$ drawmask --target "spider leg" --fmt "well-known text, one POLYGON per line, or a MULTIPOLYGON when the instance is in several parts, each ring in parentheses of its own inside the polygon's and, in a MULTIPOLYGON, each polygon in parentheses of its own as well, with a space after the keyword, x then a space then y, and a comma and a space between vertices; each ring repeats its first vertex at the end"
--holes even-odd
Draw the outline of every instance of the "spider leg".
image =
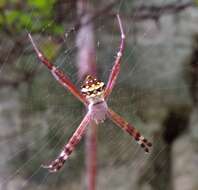
POLYGON ((113 67, 109 77, 107 85, 105 91, 105 95, 104 95, 106 99, 107 99, 109 95, 110 95, 112 91, 114 86, 115 86, 116 80, 119 74, 120 70, 121 58, 124 51, 125 43, 125 35, 123 29, 122 23, 120 18, 118 14, 117 17, 120 29, 121 37, 121 41, 118 53, 117 52, 117 56, 113 67))
POLYGON ((30 42, 31 42, 35 52, 36 52, 38 58, 51 72, 54 77, 61 85, 65 87, 78 99, 83 103, 86 105, 87 105, 87 102, 85 98, 79 91, 76 87, 71 81, 67 75, 62 72, 62 71, 57 68, 51 63, 50 62, 42 53, 37 47, 30 33, 28 33, 28 35, 30 42))
POLYGON ((144 150, 145 152, 149 152, 149 149, 152 145, 152 143, 151 143, 140 134, 132 125, 127 122, 119 115, 110 109, 108 109, 107 114, 107 115, 114 123, 125 131, 129 133, 137 142, 144 150))
POLYGON ((58 157, 54 160, 48 165, 42 165, 43 168, 45 168, 49 169, 50 172, 56 172, 61 169, 65 162, 69 156, 73 151, 75 147, 80 141, 86 130, 86 126, 89 124, 90 120, 90 116, 91 115, 87 114, 82 121, 79 126, 74 133, 67 144, 66 144, 61 152, 58 157))

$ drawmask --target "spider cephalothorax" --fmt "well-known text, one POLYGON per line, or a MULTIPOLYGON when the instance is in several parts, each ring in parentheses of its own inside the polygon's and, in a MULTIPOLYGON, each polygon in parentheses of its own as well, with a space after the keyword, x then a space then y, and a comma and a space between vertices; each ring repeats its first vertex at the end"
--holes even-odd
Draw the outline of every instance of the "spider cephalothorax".
POLYGON ((149 152, 149 148, 153 145, 149 141, 142 136, 135 128, 134 126, 130 124, 123 118, 108 107, 106 102, 114 87, 119 73, 120 69, 121 58, 124 50, 125 41, 125 37, 121 21, 119 15, 117 15, 119 25, 121 34, 121 41, 119 51, 117 54, 116 60, 109 77, 108 82, 106 88, 104 83, 96 78, 90 75, 87 76, 81 87, 81 92, 77 89, 75 85, 70 81, 68 76, 55 66, 47 60, 36 46, 30 34, 28 34, 29 38, 38 57, 45 66, 50 70, 52 74, 55 78, 61 85, 65 87, 78 99, 85 105, 87 109, 87 113, 74 133, 67 144, 66 144, 61 152, 56 159, 49 164, 44 166, 44 167, 49 169, 50 172, 55 172, 62 168, 66 160, 72 152, 77 144, 79 143, 83 135, 85 134, 86 128, 92 121, 98 124, 108 117, 110 119, 119 127, 125 131, 134 138, 135 141, 143 148, 145 152, 149 152))

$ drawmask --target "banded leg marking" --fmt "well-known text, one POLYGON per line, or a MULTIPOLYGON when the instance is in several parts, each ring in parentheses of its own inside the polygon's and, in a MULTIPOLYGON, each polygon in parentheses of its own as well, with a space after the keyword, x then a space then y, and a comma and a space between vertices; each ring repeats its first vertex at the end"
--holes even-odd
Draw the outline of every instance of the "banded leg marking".
POLYGON ((77 88, 71 81, 67 75, 62 71, 55 67, 43 54, 37 47, 31 35, 32 34, 28 34, 28 36, 33 47, 39 60, 49 69, 54 77, 61 85, 65 87, 78 99, 84 104, 87 105, 87 101, 85 97, 81 94, 77 88))
POLYGON ((90 116, 88 113, 84 118, 79 126, 72 136, 67 144, 66 144, 61 152, 57 158, 48 165, 42 165, 43 168, 45 168, 49 169, 50 172, 56 172, 62 168, 65 162, 71 153, 72 153, 76 146, 80 141, 86 130, 86 126, 89 124, 90 120, 90 116))
POLYGON ((119 115, 110 109, 108 109, 108 114, 107 114, 109 118, 110 119, 117 125, 125 131, 129 133, 135 140, 144 150, 145 152, 149 152, 149 149, 152 145, 152 143, 150 142, 135 129, 132 125, 127 122, 119 115))

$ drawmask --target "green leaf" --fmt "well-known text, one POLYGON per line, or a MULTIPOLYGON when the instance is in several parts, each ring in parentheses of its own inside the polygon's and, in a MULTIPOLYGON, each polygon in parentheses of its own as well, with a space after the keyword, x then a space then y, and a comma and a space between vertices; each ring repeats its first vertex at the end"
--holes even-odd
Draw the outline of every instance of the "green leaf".
POLYGON ((194 0, 194 2, 198 7, 198 0, 194 0))
POLYGON ((9 0, 10 2, 8 3, 14 3, 12 4, 20 3, 21 0, 9 0))
POLYGON ((52 32, 59 35, 64 33, 64 27, 60 25, 54 25, 52 29, 54 31, 52 32))
POLYGON ((53 11, 54 3, 57 1, 53 0, 28 0, 27 2, 29 7, 35 12, 38 12, 41 17, 45 16, 46 18, 46 16, 49 17, 53 14, 53 11))
POLYGON ((6 18, 7 24, 11 24, 15 22, 19 17, 20 15, 20 11, 14 10, 9 10, 8 12, 7 10, 5 14, 6 18))
POLYGON ((41 48, 44 53, 49 60, 50 58, 50 60, 54 58, 57 54, 57 52, 58 52, 60 48, 60 44, 58 43, 56 43, 52 41, 46 40, 42 45, 41 43, 41 48))
POLYGON ((28 26, 32 24, 32 19, 30 15, 26 14, 21 14, 19 20, 20 20, 20 24, 24 26, 28 26))
POLYGON ((44 9, 42 8, 47 8, 48 6, 46 3, 48 2, 45 0, 28 0, 28 4, 31 6, 33 6, 37 8, 44 9))
POLYGON ((55 0, 28 0, 28 5, 31 6, 32 6, 38 9, 43 10, 48 10, 52 8, 55 2, 55 0))
POLYGON ((3 19, 2 15, 0 15, 0 25, 3 25, 4 21, 4 17, 3 19))
POLYGON ((0 0, 0 8, 3 8, 5 6, 6 2, 6 0, 0 0))
POLYGON ((6 15, 6 20, 8 25, 13 25, 13 24, 15 25, 17 29, 22 29, 22 27, 30 28, 32 24, 32 19, 31 15, 28 14, 24 12, 17 10, 10 10, 8 11, 7 11, 5 15, 6 15))

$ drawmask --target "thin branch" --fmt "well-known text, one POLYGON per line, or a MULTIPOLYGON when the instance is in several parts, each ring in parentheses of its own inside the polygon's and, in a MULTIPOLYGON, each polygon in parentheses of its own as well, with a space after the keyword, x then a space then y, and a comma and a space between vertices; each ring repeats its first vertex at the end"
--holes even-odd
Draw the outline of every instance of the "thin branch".
MULTIPOLYGON (((77 5, 77 11, 79 16, 80 22, 80 27, 77 34, 76 39, 76 44, 78 48, 77 58, 78 78, 80 80, 81 80, 88 74, 90 74, 94 76, 96 75, 96 58, 95 45, 93 25, 94 24, 90 23, 90 18, 93 18, 91 13, 90 12, 90 6, 91 6, 87 0, 78 0, 77 5)), ((86 167, 86 189, 89 190, 94 190, 96 189, 97 167, 97 131, 96 133, 97 128, 96 124, 93 123, 92 122, 87 130, 86 137, 86 149, 85 153, 86 167)))
MULTIPOLYGON (((73 32, 76 31, 77 31, 81 28, 79 27, 82 27, 89 24, 89 23, 94 22, 97 18, 102 16, 106 16, 108 13, 120 0, 116 0, 110 3, 106 6, 100 10, 94 12, 94 14, 92 11, 92 16, 85 22, 82 24, 80 20, 77 20, 77 21, 72 28, 71 30, 70 28, 70 30, 66 32, 68 36, 69 35, 73 32)), ((81 16, 83 16, 82 14, 81 16)))
MULTIPOLYGON (((132 19, 133 21, 137 22, 150 19, 157 20, 162 16, 168 14, 176 14, 181 12, 191 7, 197 7, 193 0, 188 2, 178 2, 170 3, 163 5, 143 5, 136 7, 133 8, 131 12, 131 14, 123 14, 122 12, 118 13, 120 14, 122 18, 128 19, 132 19)), ((97 18, 101 17, 107 19, 111 19, 116 16, 117 12, 110 12, 110 11, 119 1, 120 0, 115 0, 117 1, 112 2, 101 10, 95 12, 90 18, 87 22, 83 23, 83 26, 89 24, 90 22, 94 22, 97 18)), ((80 27, 82 25, 78 20, 74 25, 74 26, 71 30, 67 31, 67 35, 68 35, 74 31, 78 31, 80 27)))
MULTIPOLYGON (((144 5, 134 8, 133 7, 132 14, 130 15, 126 15, 124 16, 128 17, 134 21, 138 21, 150 19, 154 19, 155 20, 164 15, 169 14, 176 14, 185 10, 191 7, 196 7, 196 4, 192 1, 188 1, 190 2, 179 2, 171 3, 163 5, 152 5, 148 6, 144 5)), ((116 14, 112 14, 113 17, 116 14)))

